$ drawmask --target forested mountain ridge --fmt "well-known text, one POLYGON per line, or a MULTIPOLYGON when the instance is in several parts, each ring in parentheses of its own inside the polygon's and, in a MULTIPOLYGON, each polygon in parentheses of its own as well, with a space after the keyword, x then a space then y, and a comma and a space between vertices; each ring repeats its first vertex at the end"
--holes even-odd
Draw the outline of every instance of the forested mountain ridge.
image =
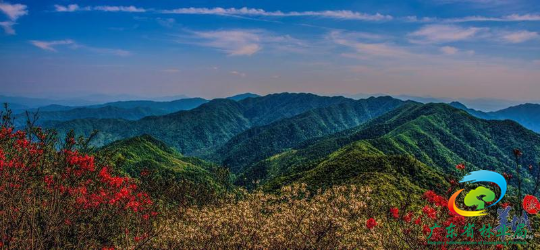
POLYGON ((268 158, 253 165, 240 174, 237 184, 249 186, 256 181, 269 182, 267 186, 277 187, 290 182, 303 180, 308 172, 326 165, 323 162, 332 162, 339 153, 347 148, 361 147, 375 154, 411 156, 428 166, 443 173, 456 174, 455 165, 461 163, 465 163, 469 170, 480 169, 489 169, 511 173, 515 167, 512 152, 513 148, 519 148, 524 152, 523 165, 536 164, 540 159, 540 135, 533 132, 512 121, 483 120, 470 115, 464 111, 457 109, 445 104, 425 104, 409 103, 355 128, 306 142, 296 148, 268 158))
POLYGON ((105 145, 113 141, 137 136, 144 134, 149 134, 177 149, 183 154, 192 155, 203 154, 222 145, 234 136, 254 126, 265 125, 278 120, 294 116, 312 109, 324 107, 352 100, 342 97, 324 97, 311 94, 303 94, 283 93, 260 97, 243 99, 239 102, 228 99, 216 99, 191 110, 178 112, 162 116, 151 116, 135 121, 129 121, 118 119, 81 119, 57 123, 48 123, 47 127, 56 128, 61 135, 72 129, 78 134, 89 135, 96 129, 100 132, 96 138, 96 145, 105 145))
POLYGON ((280 120, 264 126, 253 127, 233 137, 224 145, 219 148, 210 158, 228 167, 234 172, 240 172, 243 167, 290 148, 294 147, 307 140, 341 131, 356 126, 381 115, 401 105, 404 102, 390 97, 373 97, 356 101, 351 100, 327 107, 314 109, 298 115, 280 120))

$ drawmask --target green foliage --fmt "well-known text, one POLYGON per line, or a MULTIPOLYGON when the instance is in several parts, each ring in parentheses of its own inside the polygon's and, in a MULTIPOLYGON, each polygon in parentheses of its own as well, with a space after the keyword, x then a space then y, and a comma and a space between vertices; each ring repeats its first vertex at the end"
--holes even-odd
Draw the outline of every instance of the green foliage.
POLYGON ((218 149, 210 158, 230 168, 233 173, 241 172, 245 166, 249 165, 294 147, 307 140, 338 132, 349 128, 357 126, 373 118, 381 115, 395 108, 404 102, 390 97, 380 97, 376 98, 372 98, 355 101, 351 100, 334 105, 322 108, 314 109, 293 117, 279 120, 268 125, 251 128, 230 139, 227 143, 218 149))
MULTIPOLYGON (((355 128, 312 141, 307 141, 296 149, 269 158, 251 166, 238 176, 237 184, 251 186, 258 181, 264 182, 271 181, 268 185, 287 183, 286 179, 301 180, 305 172, 315 169, 325 162, 336 160, 332 156, 343 147, 354 144, 369 148, 375 152, 379 151, 387 155, 408 155, 437 170, 455 176, 460 176, 454 166, 462 162, 466 164, 468 171, 483 169, 488 169, 511 173, 516 170, 513 164, 512 149, 519 147, 525 152, 522 158, 522 163, 527 166, 538 162, 540 154, 540 136, 512 121, 488 121, 476 118, 463 111, 451 107, 445 104, 423 104, 411 103, 398 108, 355 128)), ((361 157, 355 156, 352 160, 360 161, 361 157)), ((526 188, 532 189, 529 181, 526 188)), ((512 179, 511 184, 515 184, 512 179)))
POLYGON ((183 156, 173 149, 149 135, 142 136, 128 139, 115 142, 99 150, 99 154, 107 155, 118 170, 128 176, 140 179, 142 183, 142 188, 168 205, 173 204, 201 204, 206 203, 223 193, 228 191, 232 188, 230 184, 230 177, 227 172, 223 172, 223 168, 196 158, 183 156))
POLYGON ((105 145, 116 140, 148 134, 164 142, 178 150, 183 154, 194 156, 208 154, 208 152, 224 144, 232 137, 254 126, 266 125, 277 120, 293 116, 315 108, 324 107, 351 100, 343 97, 323 97, 310 94, 294 94, 284 93, 255 98, 248 98, 237 102, 229 99, 219 99, 213 100, 192 110, 179 112, 162 116, 147 117, 137 121, 128 121, 117 119, 82 119, 47 125, 58 130, 60 135, 65 134, 70 130, 74 129, 77 134, 88 135, 95 130, 101 131, 94 141, 97 145, 105 145))

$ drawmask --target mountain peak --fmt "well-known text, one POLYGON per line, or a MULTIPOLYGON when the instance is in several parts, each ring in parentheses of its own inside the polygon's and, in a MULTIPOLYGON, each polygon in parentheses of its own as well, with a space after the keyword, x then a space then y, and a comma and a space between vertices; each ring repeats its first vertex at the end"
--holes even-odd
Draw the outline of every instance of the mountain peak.
POLYGON ((249 93, 249 92, 247 93, 239 94, 232 96, 226 98, 229 99, 236 101, 240 101, 247 98, 259 97, 261 96, 253 93, 249 93))

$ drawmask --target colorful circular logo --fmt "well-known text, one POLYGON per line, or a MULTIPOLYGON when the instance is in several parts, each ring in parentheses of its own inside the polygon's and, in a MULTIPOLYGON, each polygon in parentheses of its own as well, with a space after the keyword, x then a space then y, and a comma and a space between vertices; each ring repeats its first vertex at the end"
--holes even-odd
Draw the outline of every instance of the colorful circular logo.
POLYGON ((464 199, 464 204, 471 207, 475 206, 477 211, 468 211, 459 209, 456 205, 455 201, 458 196, 464 189, 459 190, 451 196, 448 202, 448 206, 449 210, 463 216, 470 217, 487 215, 486 209, 498 203, 505 195, 507 188, 507 184, 504 177, 496 172, 484 170, 470 172, 469 174, 461 179, 460 183, 492 182, 499 186, 501 190, 501 195, 498 200, 485 208, 485 203, 495 201, 495 193, 489 189, 481 186, 469 192, 464 199))

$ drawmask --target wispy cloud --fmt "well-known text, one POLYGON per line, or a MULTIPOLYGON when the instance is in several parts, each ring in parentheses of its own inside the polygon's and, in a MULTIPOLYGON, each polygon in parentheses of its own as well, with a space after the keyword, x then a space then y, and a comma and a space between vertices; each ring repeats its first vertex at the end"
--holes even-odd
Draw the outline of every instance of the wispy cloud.
POLYGON ((15 34, 15 30, 13 29, 13 25, 15 25, 17 20, 21 17, 28 14, 27 6, 22 4, 12 4, 4 2, 0 2, 0 12, 4 13, 8 18, 10 20, 6 21, 0 22, 0 26, 4 29, 5 33, 9 35, 13 35, 15 34))
POLYGON ((370 14, 346 10, 341 10, 333 11, 335 10, 317 11, 290 12, 274 11, 266 11, 263 9, 257 9, 244 7, 242 8, 223 8, 217 7, 215 8, 182 8, 170 10, 163 10, 162 13, 173 14, 187 14, 210 15, 229 15, 252 16, 286 17, 305 16, 309 16, 327 18, 343 19, 354 20, 375 21, 391 20, 393 17, 389 15, 383 15, 379 13, 374 14, 370 14))
POLYGON ((539 38, 540 37, 538 33, 537 32, 533 32, 522 30, 523 31, 507 32, 502 34, 502 39, 507 42, 512 43, 520 43, 539 38))
POLYGON ((472 16, 464 17, 460 18, 440 19, 439 20, 443 22, 452 22, 456 23, 463 22, 512 22, 535 21, 540 21, 540 15, 534 14, 522 14, 524 15, 517 14, 514 14, 510 15, 499 17, 472 16))
POLYGON ((57 12, 66 12, 87 11, 93 11, 114 12, 135 12, 139 13, 148 11, 146 9, 133 6, 88 6, 82 7, 76 4, 72 4, 68 5, 54 5, 56 13, 57 12))
POLYGON ((449 46, 445 46, 440 48, 440 51, 447 55, 454 55, 460 50, 454 47, 449 46))
POLYGON ((84 49, 91 52, 101 54, 107 54, 119 56, 127 56, 131 55, 131 52, 125 50, 119 49, 102 48, 89 46, 78 43, 71 39, 64 39, 66 40, 43 41, 38 40, 34 40, 30 41, 31 44, 41 49, 48 51, 57 52, 57 46, 69 46, 73 49, 84 49))
POLYGON ((0 11, 4 13, 11 21, 15 21, 22 16, 26 15, 28 14, 27 7, 26 5, 20 4, 11 4, 3 2, 0 2, 0 11))
POLYGON ((196 31, 185 30, 190 35, 186 36, 178 36, 181 38, 177 42, 190 44, 199 46, 208 47, 222 51, 230 56, 250 56, 260 52, 264 47, 275 51, 298 52, 302 52, 305 47, 303 42, 288 35, 275 35, 263 30, 237 29, 231 30, 196 31))
POLYGON ((482 32, 486 30, 485 28, 469 27, 463 27, 452 25, 427 25, 414 32, 409 34, 410 40, 411 42, 420 44, 441 43, 455 42, 460 41, 473 39, 482 32))
POLYGON ((246 77, 246 74, 242 72, 234 71, 230 71, 230 74, 235 75, 241 77, 246 77))
POLYGON ((223 51, 229 55, 234 56, 248 56, 252 55, 256 53, 262 48, 261 43, 261 36, 258 31, 242 30, 223 30, 220 31, 192 32, 195 36, 205 41, 201 45, 214 48, 223 51))
POLYGON ((7 22, 0 22, 0 27, 2 27, 3 28, 5 33, 9 35, 14 35, 16 33, 12 26, 13 26, 14 23, 13 22, 9 22, 5 21, 7 22))
POLYGON ((172 68, 168 68, 170 69, 163 69, 159 71, 166 73, 170 73, 171 74, 180 72, 180 70, 178 69, 172 68))
POLYGON ((411 53, 405 49, 399 46, 393 44, 385 43, 368 43, 364 42, 364 39, 359 39, 357 33, 348 34, 338 31, 334 31, 329 34, 330 38, 334 43, 352 48, 357 52, 362 55, 384 57, 401 57, 411 55, 411 53))
POLYGON ((57 50, 55 48, 56 46, 63 45, 75 45, 75 43, 73 40, 69 39, 65 40, 49 41, 42 41, 34 40, 30 41, 31 44, 41 49, 45 50, 52 51, 56 52, 57 50))

